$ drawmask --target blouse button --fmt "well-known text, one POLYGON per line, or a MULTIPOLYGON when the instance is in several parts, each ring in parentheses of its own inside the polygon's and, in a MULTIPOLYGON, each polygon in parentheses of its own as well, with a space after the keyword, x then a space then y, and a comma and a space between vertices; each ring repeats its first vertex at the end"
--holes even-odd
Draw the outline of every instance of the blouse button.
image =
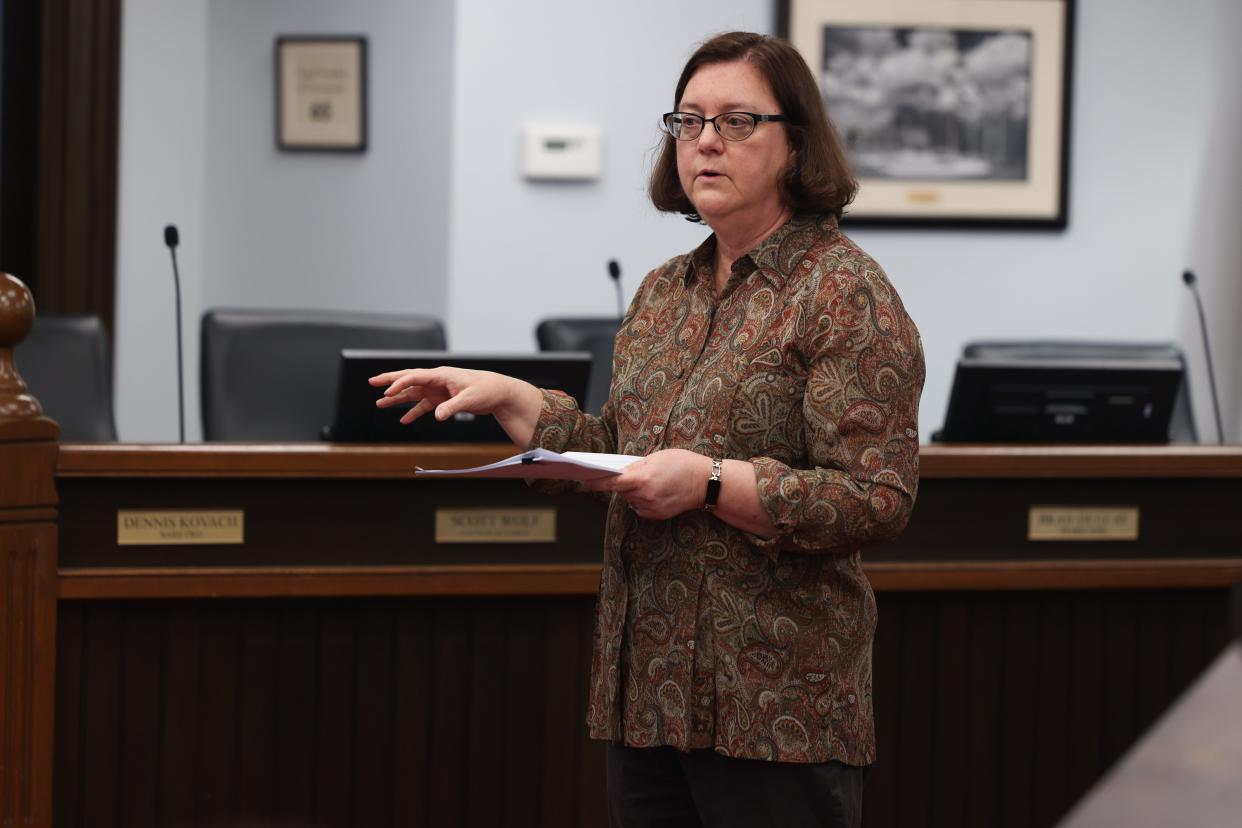
POLYGON ((661 433, 662 429, 662 425, 654 425, 652 428, 653 433, 657 434, 661 433))
POLYGON ((694 639, 690 639, 687 643, 687 648, 692 651, 695 649, 695 643, 694 639))

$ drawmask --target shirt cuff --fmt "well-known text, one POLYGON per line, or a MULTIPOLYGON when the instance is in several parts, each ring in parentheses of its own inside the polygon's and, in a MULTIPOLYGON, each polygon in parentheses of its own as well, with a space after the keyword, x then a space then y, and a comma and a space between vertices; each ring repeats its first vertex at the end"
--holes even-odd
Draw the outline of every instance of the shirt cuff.
POLYGON ((535 426, 531 441, 526 450, 541 448, 558 452, 564 451, 578 428, 583 415, 574 399, 564 392, 557 390, 541 389, 543 396, 541 411, 535 426))
POLYGON ((793 517, 793 506, 782 491, 786 479, 797 488, 797 479, 788 466, 769 457, 754 457, 747 460, 753 465, 760 502, 777 534, 771 537, 766 537, 747 532, 743 533, 753 547, 775 562, 779 559, 784 537, 793 532, 796 523, 793 517))

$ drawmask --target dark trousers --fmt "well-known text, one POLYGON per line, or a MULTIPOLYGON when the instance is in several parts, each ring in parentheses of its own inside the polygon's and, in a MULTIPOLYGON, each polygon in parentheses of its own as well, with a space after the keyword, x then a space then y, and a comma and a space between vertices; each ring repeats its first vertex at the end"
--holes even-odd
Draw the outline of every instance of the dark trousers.
POLYGON ((670 747, 632 748, 610 743, 607 748, 607 790, 609 825, 613 828, 673 828, 696 826, 711 828, 778 826, 782 828, 857 828, 861 826, 863 789, 869 768, 834 762, 814 764, 772 762, 724 757, 708 749, 684 753, 670 747))

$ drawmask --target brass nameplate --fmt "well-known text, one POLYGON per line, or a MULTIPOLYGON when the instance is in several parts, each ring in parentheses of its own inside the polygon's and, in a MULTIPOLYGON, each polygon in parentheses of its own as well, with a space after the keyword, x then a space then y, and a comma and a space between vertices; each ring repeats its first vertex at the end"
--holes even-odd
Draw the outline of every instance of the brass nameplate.
POLYGON ((911 190, 906 193, 906 200, 912 204, 932 205, 941 203, 941 193, 934 190, 911 190))
POLYGON ((244 544, 244 509, 192 510, 141 510, 117 509, 117 545, 189 545, 244 544))
POLYGON ((1040 506, 1031 506, 1029 512, 1028 541, 1136 541, 1139 536, 1139 508, 1131 506, 1118 507, 1040 506))
POLYGON ((436 510, 435 539, 437 543, 551 543, 556 541, 556 508, 462 508, 458 509, 442 508, 436 510))

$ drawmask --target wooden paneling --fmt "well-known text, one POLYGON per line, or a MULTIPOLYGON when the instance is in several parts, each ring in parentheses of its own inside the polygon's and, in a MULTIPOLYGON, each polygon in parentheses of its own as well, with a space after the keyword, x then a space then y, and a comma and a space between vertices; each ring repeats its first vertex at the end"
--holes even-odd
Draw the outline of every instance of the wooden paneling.
POLYGON ((1231 513, 1242 500, 1242 473, 1237 477, 1218 478, 1142 477, 1126 480, 1080 476, 1031 480, 1016 478, 986 479, 931 478, 922 480, 915 509, 906 530, 895 540, 867 551, 871 561, 912 560, 931 562, 1133 559, 1170 559, 1242 556, 1242 533, 1220 532, 1219 516, 1231 513), (1070 541, 1038 542, 1028 540, 1029 509, 1038 505, 1102 507, 1133 506, 1139 509, 1139 538, 1134 541, 1070 541))
MULTIPOLYGON (((210 567, 105 568, 73 567, 60 569, 59 593, 62 598, 89 600, 121 599, 349 597, 376 596, 594 595, 598 588, 600 564, 544 564, 446 565, 391 567, 210 567)), ((876 591, 910 592, 1003 591, 1223 588, 1242 581, 1242 558, 1213 559, 922 563, 913 561, 863 563, 869 579, 876 591)))
MULTIPOLYGON (((53 523, 33 524, 8 522, 0 508, 0 769, 0 824, 25 825, 45 821, 50 811, 50 793, 52 704, 48 694, 52 678, 50 658, 55 638, 54 597, 49 596, 49 587, 54 588, 55 528, 53 523)), ((0 464, 5 458, 0 446, 0 464)))
POLYGON ((924 479, 951 478, 1019 479, 1048 478, 1140 478, 1239 477, 1242 473, 1242 446, 1188 445, 1120 445, 1112 446, 1032 445, 1028 446, 966 445, 924 445, 920 450, 920 476, 924 479))
MULTIPOLYGON (((415 466, 427 468, 466 468, 487 464, 516 453, 517 447, 504 444, 475 444, 391 445, 311 443, 269 444, 239 444, 209 443, 176 445, 154 444, 82 444, 64 444, 57 472, 58 478, 98 477, 115 478, 137 477, 214 478, 284 478, 297 477, 367 479, 412 479, 415 466)), ((438 481, 444 483, 461 485, 461 481, 438 481)))
POLYGON ((142 478, 96 479, 70 478, 57 481, 63 506, 61 566, 66 567, 142 567, 175 565, 181 567, 305 566, 378 566, 598 562, 603 536, 603 505, 584 496, 557 499, 557 541, 549 544, 435 543, 435 510, 470 507, 545 508, 554 502, 520 481, 451 481, 438 485, 419 480, 333 479, 192 479, 142 478), (117 510, 126 508, 157 509, 239 509, 245 511, 245 545, 185 546, 116 546, 117 510))
POLYGON ((38 205, 40 128, 41 50, 42 3, 4 3, 0 8, 3 22, 0 28, 2 70, 0 74, 1 103, 4 134, 0 146, 0 269, 23 275, 32 284, 37 279, 38 205))
MULTIPOLYGON (((434 510, 467 506, 548 506, 549 498, 517 481, 417 481, 409 474, 414 465, 455 467, 487 460, 512 448, 445 446, 304 446, 68 447, 61 453, 59 484, 64 509, 62 566, 69 567, 158 567, 173 562, 180 567, 309 566, 336 564, 346 548, 351 565, 386 566, 473 563, 580 563, 597 561, 602 529, 602 505, 585 497, 559 499, 559 543, 549 546, 516 547, 480 544, 445 547, 434 542, 434 510), (248 547, 115 547, 116 510, 134 508, 241 508, 247 515, 248 547), (119 466, 112 477, 105 472, 112 460, 119 466)), ((1027 454, 1012 448, 1014 467, 996 478, 925 476, 909 526, 897 540, 868 550, 868 562, 970 563, 1162 559, 1242 558, 1235 535, 1219 531, 1217 520, 1242 500, 1242 456, 1227 447, 1217 456, 1182 448, 1138 453, 1148 471, 1122 479, 1108 476, 1096 455, 1027 454), (1030 507, 1046 505, 1135 506, 1140 511, 1138 540, 1130 542, 1033 542, 1026 539, 1030 507), (1028 460, 1055 459, 1062 477, 1028 479, 1017 474, 1028 460), (1074 474, 1071 460, 1082 462, 1074 474)), ((973 455, 941 448, 941 460, 973 455)))
POLYGON ((57 694, 61 713, 56 784, 57 826, 253 825, 342 826, 545 826, 602 825, 602 747, 585 737, 585 675, 593 602, 580 598, 509 599, 200 602, 63 602, 57 694))
POLYGON ((1228 590, 929 595, 880 594, 880 620, 875 647, 875 695, 879 757, 866 791, 866 826, 962 826, 1030 828, 1053 825, 1125 751, 1227 643, 1228 590))
MULTIPOLYGON (((399 478, 411 476, 414 465, 430 468, 463 468, 489 463, 517 452, 511 445, 447 444, 359 445, 329 444, 210 444, 179 445, 64 444, 60 455, 58 478, 99 476, 112 477, 298 477, 399 478)), ((931 445, 920 448, 921 479, 1144 478, 1242 477, 1242 446, 999 446, 931 445)))
MULTIPOLYGON (((512 481, 414 481, 412 466, 472 466, 512 453, 509 446, 307 446, 66 446, 58 466, 62 500, 56 763, 57 825, 315 826, 603 825, 603 751, 585 738, 583 723, 603 510, 588 498, 548 497, 512 481), (244 507, 248 542, 238 547, 117 547, 116 508, 244 507), (556 544, 438 546, 430 532, 430 516, 442 506, 553 504, 563 517, 556 544)), ((1043 826, 1053 824, 1208 662, 1227 637, 1230 586, 1242 579, 1242 545, 1226 523, 1242 496, 1242 453, 1234 448, 928 448, 919 505, 905 535, 864 555, 881 609, 874 677, 880 759, 867 788, 867 826, 1043 826), (1024 534, 1030 504, 1137 505, 1141 512, 1139 541, 1124 543, 1031 543, 1024 534)))
POLYGON ((86 313, 99 316, 110 330, 114 309, 114 285, 121 16, 121 0, 44 0, 3 4, 4 114, 5 133, 0 161, 0 207, 0 265, 26 277, 44 313, 86 313))
MULTIPOLYGON (((593 602, 584 597, 367 599, 269 602, 63 602, 58 693, 57 825, 314 825, 319 826, 602 825, 602 751, 585 737, 583 723, 593 602)), ((1084 591, 1003 595, 882 593, 874 662, 880 759, 867 786, 868 826, 1048 826, 1064 813, 1202 669, 1226 642, 1227 589, 1121 593, 1084 591)))
POLYGON ((114 313, 121 34, 121 0, 43 0, 42 8, 42 53, 38 167, 38 203, 26 206, 38 215, 35 293, 43 312, 94 314, 110 329, 114 313))
POLYGON ((599 581, 600 564, 511 564, 445 566, 280 568, 276 567, 123 569, 61 568, 60 591, 61 598, 97 600, 106 599, 237 598, 473 596, 492 595, 595 595, 599 581))

